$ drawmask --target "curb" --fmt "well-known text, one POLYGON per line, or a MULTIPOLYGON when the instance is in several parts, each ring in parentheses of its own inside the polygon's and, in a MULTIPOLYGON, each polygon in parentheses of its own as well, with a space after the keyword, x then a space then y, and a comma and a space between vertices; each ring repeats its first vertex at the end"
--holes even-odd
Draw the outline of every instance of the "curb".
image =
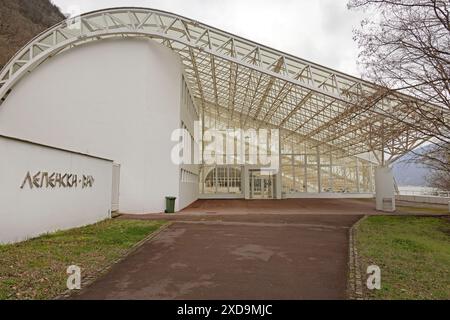
POLYGON ((349 231, 349 265, 348 288, 348 296, 350 300, 363 300, 363 285, 362 280, 361 269, 356 242, 356 233, 359 226, 362 222, 368 218, 367 214, 360 220, 351 227, 349 231))
POLYGON ((80 295, 86 289, 96 281, 107 273, 117 264, 121 262, 135 252, 145 244, 151 241, 164 231, 169 228, 172 224, 172 222, 168 222, 156 231, 152 233, 145 238, 134 245, 122 256, 115 260, 95 274, 85 278, 82 277, 81 290, 67 290, 52 300, 65 300, 70 298, 74 296, 80 295))

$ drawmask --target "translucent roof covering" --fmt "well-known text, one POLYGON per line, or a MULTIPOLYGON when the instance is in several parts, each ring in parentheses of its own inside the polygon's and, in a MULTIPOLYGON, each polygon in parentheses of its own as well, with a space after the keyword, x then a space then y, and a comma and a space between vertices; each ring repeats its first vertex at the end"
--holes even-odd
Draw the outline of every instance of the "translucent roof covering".
POLYGON ((146 8, 114 8, 88 13, 61 23, 46 31, 35 38, 13 57, 0 73, 0 99, 4 100, 20 78, 37 67, 48 58, 71 48, 93 41, 115 37, 146 37, 167 46, 179 55, 184 66, 185 77, 201 110, 227 110, 233 121, 238 121, 243 126, 255 123, 283 129, 290 135, 297 135, 351 155, 356 155, 368 152, 374 153, 377 157, 389 159, 393 160, 429 139, 420 132, 415 131, 410 124, 418 122, 410 113, 412 98, 397 94, 376 85, 242 38, 178 15, 146 8))

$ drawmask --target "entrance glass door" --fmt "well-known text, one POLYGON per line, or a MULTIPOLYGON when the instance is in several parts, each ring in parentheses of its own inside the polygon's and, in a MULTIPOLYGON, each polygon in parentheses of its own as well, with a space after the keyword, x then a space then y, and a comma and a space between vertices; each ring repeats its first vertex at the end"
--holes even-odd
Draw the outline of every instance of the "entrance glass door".
POLYGON ((251 199, 274 199, 274 175, 267 175, 261 174, 261 170, 251 170, 250 173, 250 193, 251 199))

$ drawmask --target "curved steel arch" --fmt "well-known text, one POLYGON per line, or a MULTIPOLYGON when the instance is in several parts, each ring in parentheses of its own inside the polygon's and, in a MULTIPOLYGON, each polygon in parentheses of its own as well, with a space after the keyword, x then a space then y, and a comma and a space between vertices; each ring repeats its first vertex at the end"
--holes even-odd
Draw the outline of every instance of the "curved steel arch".
POLYGON ((113 36, 144 36, 152 38, 158 38, 179 43, 189 47, 247 67, 274 77, 278 77, 293 84, 300 85, 335 99, 350 102, 348 95, 343 94, 359 87, 368 92, 375 90, 372 86, 358 79, 266 47, 175 14, 152 9, 129 7, 131 8, 114 8, 91 12, 62 22, 37 36, 16 54, 5 66, 0 74, 0 99, 4 97, 6 91, 12 87, 18 78, 31 69, 38 63, 63 48, 86 42, 91 39, 100 39, 113 36), (74 26, 79 23, 79 28, 74 26), (282 65, 277 68, 277 63, 282 65))
MULTIPOLYGON (((0 72, 0 103, 5 99, 12 88, 24 75, 33 70, 48 58, 76 46, 93 41, 121 37, 146 37, 156 40, 179 54, 185 69, 187 79, 196 96, 205 104, 236 109, 236 113, 248 119, 259 120, 307 136, 323 143, 345 146, 351 154, 384 149, 384 139, 376 135, 387 120, 397 136, 391 139, 404 140, 403 134, 411 134, 406 123, 387 119, 386 112, 404 112, 404 106, 393 104, 379 87, 359 79, 284 53, 175 14, 152 9, 131 7, 106 9, 92 12, 62 22, 34 38, 10 60, 0 72)), ((401 152, 413 147, 413 143, 403 149, 403 141, 401 152)), ((417 144, 418 139, 410 139, 417 144)))

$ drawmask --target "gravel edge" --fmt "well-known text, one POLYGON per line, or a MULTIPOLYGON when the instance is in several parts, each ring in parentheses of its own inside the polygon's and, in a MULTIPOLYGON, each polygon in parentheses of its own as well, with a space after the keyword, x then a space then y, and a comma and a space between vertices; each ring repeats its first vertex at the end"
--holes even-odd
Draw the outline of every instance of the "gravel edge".
POLYGON ((365 216, 352 226, 349 231, 349 265, 348 288, 348 298, 351 300, 363 300, 363 288, 361 268, 359 257, 358 255, 357 242, 356 235, 357 237, 357 230, 361 223, 369 217, 365 216))

